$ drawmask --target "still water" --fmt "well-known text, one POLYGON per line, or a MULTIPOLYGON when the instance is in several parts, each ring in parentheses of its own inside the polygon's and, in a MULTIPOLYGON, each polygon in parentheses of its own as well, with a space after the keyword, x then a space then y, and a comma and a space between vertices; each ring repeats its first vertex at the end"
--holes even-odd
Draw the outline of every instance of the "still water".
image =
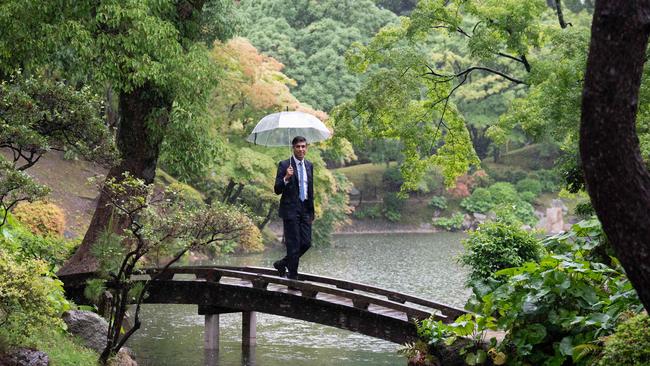
MULTIPOLYGON (((196 305, 145 305, 141 313, 142 327, 129 342, 139 366, 164 365, 275 366, 316 366, 405 365, 405 359, 395 353, 399 345, 343 330, 276 316, 257 313, 257 343, 251 360, 243 360, 241 345, 241 314, 221 314, 220 319, 220 350, 216 358, 206 363, 203 351, 203 333, 204 317, 197 315, 196 305)), ((301 259, 300 271, 374 285, 461 307, 470 293, 462 286, 466 276, 465 270, 456 263, 455 259, 462 250, 463 234, 436 233, 434 234, 346 235, 336 236, 331 247, 312 249, 301 259)), ((271 267, 273 261, 284 255, 283 251, 279 249, 261 254, 223 257, 217 263, 221 265, 243 265, 271 267)))

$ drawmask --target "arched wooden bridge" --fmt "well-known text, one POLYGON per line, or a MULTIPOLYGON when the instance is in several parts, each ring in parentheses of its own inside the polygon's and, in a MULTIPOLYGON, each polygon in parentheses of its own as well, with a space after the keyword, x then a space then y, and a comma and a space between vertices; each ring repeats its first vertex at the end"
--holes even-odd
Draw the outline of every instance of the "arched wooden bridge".
MULTIPOLYGON (((443 322, 450 322, 467 311, 447 305, 378 287, 327 277, 305 274, 299 275, 298 281, 279 277, 274 269, 256 267, 206 266, 194 267, 171 267, 150 284, 149 295, 144 302, 151 304, 196 304, 200 315, 206 315, 206 348, 218 341, 218 313, 240 312, 244 313, 244 343, 254 343, 255 333, 255 311, 313 322, 356 332, 397 343, 403 343, 415 340, 417 335, 414 320, 427 318, 432 315, 443 322), (289 286, 298 289, 292 291, 289 286)), ((80 305, 88 302, 83 295, 86 280, 94 274, 75 274, 59 277, 64 282, 67 295, 80 305)), ((148 281, 151 275, 157 274, 160 269, 148 269, 133 280, 148 281)))

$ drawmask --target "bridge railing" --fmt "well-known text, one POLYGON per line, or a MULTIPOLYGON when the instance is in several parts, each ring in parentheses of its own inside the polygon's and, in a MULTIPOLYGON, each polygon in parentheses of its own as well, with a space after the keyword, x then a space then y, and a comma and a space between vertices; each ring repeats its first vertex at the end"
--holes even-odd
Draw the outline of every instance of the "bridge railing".
POLYGON ((366 310, 373 305, 404 313, 409 320, 426 318, 432 315, 437 319, 446 322, 452 322, 459 316, 466 313, 466 311, 443 304, 402 293, 360 283, 346 281, 334 278, 309 274, 299 274, 298 281, 278 277, 276 270, 260 267, 212 266, 194 266, 184 267, 170 267, 165 273, 159 273, 159 269, 155 268, 146 269, 142 272, 162 280, 172 280, 175 274, 193 274, 196 278, 212 282, 219 282, 224 277, 250 281, 252 287, 266 290, 269 284, 276 284, 296 288, 301 291, 302 296, 315 298, 319 292, 350 300, 355 308, 366 310))

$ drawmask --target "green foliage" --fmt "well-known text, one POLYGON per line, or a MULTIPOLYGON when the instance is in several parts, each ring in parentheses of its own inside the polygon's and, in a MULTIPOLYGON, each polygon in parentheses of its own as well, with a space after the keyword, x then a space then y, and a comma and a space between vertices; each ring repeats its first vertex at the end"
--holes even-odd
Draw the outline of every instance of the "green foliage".
POLYGON ((388 167, 384 172, 382 178, 383 187, 386 191, 391 192, 396 192, 400 190, 403 183, 404 182, 399 169, 395 167, 388 167))
MULTIPOLYGON (((149 185, 125 172, 120 180, 109 178, 99 187, 113 209, 114 214, 107 230, 93 249, 95 255, 100 265, 99 272, 101 279, 90 280, 86 293, 89 297, 96 298, 106 291, 110 291, 108 343, 99 359, 105 363, 109 357, 117 352, 133 332, 122 333, 122 328, 128 303, 137 304, 133 322, 139 325, 139 312, 150 282, 141 283, 135 282, 132 278, 143 257, 148 256, 162 250, 172 254, 170 260, 166 261, 160 273, 176 262, 191 249, 211 246, 220 248, 220 242, 231 241, 239 238, 252 239, 241 235, 243 229, 252 224, 250 219, 240 210, 218 203, 209 206, 195 202, 188 204, 171 191, 154 194, 153 185, 149 185), (122 236, 114 235, 111 226, 113 220, 127 224, 122 236)), ((137 330, 139 326, 134 326, 133 331, 137 330)))
POLYGON ((40 327, 32 335, 23 345, 29 347, 33 347, 47 354, 51 365, 62 366, 93 366, 97 365, 97 352, 83 346, 78 338, 74 338, 66 332, 60 329, 56 329, 40 327))
POLYGON ((489 211, 494 205, 491 194, 489 190, 485 188, 476 188, 469 197, 464 198, 459 205, 468 212, 474 213, 475 212, 481 213, 485 213, 489 211))
MULTIPOLYGON (((459 355, 464 356, 466 365, 482 365, 486 363, 489 354, 494 362, 497 358, 504 359, 506 354, 495 352, 493 348, 489 352, 485 352, 484 345, 486 334, 486 330, 496 330, 495 319, 492 317, 469 313, 458 317, 454 322, 447 324, 436 320, 432 317, 416 323, 419 341, 430 346, 425 350, 432 357, 440 362, 436 348, 439 346, 451 346, 463 342, 459 348, 459 355), (472 342, 467 342, 468 338, 472 342)), ((504 364, 495 361, 495 365, 504 364)))
POLYGON ((616 328, 616 332, 605 341, 605 347, 603 351, 603 355, 598 364, 602 366, 615 365, 646 365, 650 364, 650 331, 650 318, 647 314, 640 314, 622 323, 616 328))
POLYGON ((63 329, 64 325, 59 316, 70 307, 64 296, 63 285, 48 269, 46 263, 39 260, 27 259, 19 261, 15 259, 11 253, 0 245, 0 344, 7 345, 19 345, 26 341, 40 327, 50 327, 56 329, 63 329))
POLYGON ((328 175, 333 177, 335 185, 327 187, 332 191, 325 193, 321 190, 319 194, 327 194, 326 200, 322 201, 323 208, 320 216, 314 223, 312 228, 313 238, 313 242, 319 245, 327 245, 331 244, 332 234, 337 228, 348 221, 348 216, 351 212, 349 205, 349 193, 351 185, 343 173, 335 173, 332 174, 328 172, 328 175))
POLYGON ((440 210, 445 210, 447 207, 447 199, 443 196, 433 196, 430 200, 428 204, 428 206, 432 207, 432 208, 440 210))
POLYGON ((362 208, 358 208, 354 211, 353 216, 358 219, 363 219, 367 218, 372 219, 377 219, 382 217, 382 207, 379 205, 369 205, 362 208))
POLYGON ((581 201, 576 204, 575 211, 576 216, 577 216, 584 220, 589 218, 595 215, 595 210, 592 205, 590 201, 581 201))
POLYGON ((531 225, 538 221, 534 214, 534 209, 530 203, 534 200, 535 196, 519 194, 512 184, 505 182, 497 182, 487 188, 476 188, 469 197, 463 199, 460 205, 468 212, 472 213, 476 212, 481 213, 485 213, 492 211, 496 214, 497 220, 505 223, 514 224, 520 223, 531 225))
POLYGON ((17 163, 17 157, 24 157, 20 170, 30 167, 44 154, 52 148, 61 149, 65 147, 73 150, 90 160, 106 163, 112 163, 117 155, 110 132, 106 127, 101 117, 102 106, 100 97, 87 87, 77 90, 65 82, 38 76, 24 76, 20 73, 0 82, 0 145, 7 147, 14 153, 14 164, 17 163))
POLYGON ((450 218, 442 217, 433 219, 433 226, 439 227, 448 231, 456 231, 461 230, 464 219, 464 215, 460 212, 454 212, 450 218))
POLYGON ((488 190, 493 201, 496 204, 515 203, 519 201, 519 199, 517 191, 513 185, 509 183, 505 182, 497 182, 489 187, 488 190))
POLYGON ((70 256, 78 243, 76 242, 50 236, 44 237, 33 233, 11 217, 10 215, 5 226, 0 227, 0 246, 11 252, 15 259, 19 261, 40 260, 47 264, 52 273, 56 272, 70 256))
POLYGON ((468 238, 462 241, 466 251, 460 256, 459 261, 464 265, 470 267, 470 273, 468 277, 468 283, 479 280, 486 280, 493 277, 495 272, 507 268, 520 266, 527 262, 537 262, 540 258, 543 248, 533 235, 517 227, 500 222, 487 222, 482 224, 475 230, 470 232, 468 238))
POLYGON ((494 208, 494 212, 496 216, 497 220, 512 225, 519 225, 524 224, 533 226, 538 220, 534 213, 534 208, 528 201, 527 203, 522 197, 518 202, 505 204, 496 205, 494 208))
POLYGON ((315 2, 307 0, 248 0, 240 2, 240 11, 248 21, 244 25, 243 35, 250 39, 254 45, 263 52, 272 56, 286 65, 286 74, 298 82, 293 91, 299 100, 315 108, 328 111, 336 105, 353 98, 360 85, 361 78, 347 70, 345 66, 344 54, 353 42, 365 42, 381 27, 395 20, 396 16, 389 11, 378 8, 372 0, 342 1, 331 0, 315 2))
POLYGON ((3 219, 0 222, 0 229, 6 222, 9 210, 16 206, 20 201, 31 201, 46 196, 50 190, 45 186, 38 184, 28 175, 24 172, 16 169, 13 164, 5 160, 3 156, 0 156, 0 217, 3 219))
POLYGON ((599 225, 588 222, 575 225, 569 233, 550 238, 544 243, 549 253, 541 258, 539 263, 529 262, 519 267, 507 268, 494 273, 500 281, 473 282, 474 295, 468 301, 468 308, 479 313, 494 315, 498 328, 507 332, 506 337, 497 348, 508 355, 509 363, 518 364, 559 364, 572 361, 579 365, 589 365, 594 359, 585 353, 586 346, 613 332, 620 317, 630 311, 638 313, 642 308, 636 293, 617 262, 613 261, 611 265, 588 260, 594 253, 602 236, 602 230, 599 225))
POLYGON ((535 196, 539 195, 542 191, 543 187, 540 181, 529 178, 526 178, 521 180, 516 183, 516 187, 517 191, 521 193, 526 192, 532 192, 535 196))
POLYGON ((396 222, 401 219, 401 212, 403 208, 406 203, 406 199, 397 193, 393 192, 386 192, 383 198, 383 211, 384 215, 389 221, 396 222))

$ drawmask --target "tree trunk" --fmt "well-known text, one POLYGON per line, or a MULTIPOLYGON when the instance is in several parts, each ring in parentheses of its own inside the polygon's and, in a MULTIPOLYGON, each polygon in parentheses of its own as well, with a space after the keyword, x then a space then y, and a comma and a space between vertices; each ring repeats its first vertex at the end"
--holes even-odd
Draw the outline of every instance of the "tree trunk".
POLYGON ((650 0, 640 1, 617 0, 601 1, 596 2, 592 27, 591 40, 583 93, 580 135, 580 151, 588 193, 605 232, 646 309, 650 309, 650 218, 650 175, 641 157, 635 126, 639 91, 650 27, 650 0))
POLYGON ((245 184, 239 183, 237 187, 237 189, 231 196, 228 200, 228 203, 231 204, 235 204, 237 200, 241 194, 243 190, 245 184))
MULTIPOLYGON (((172 103, 160 96, 152 86, 144 85, 128 93, 120 93, 120 122, 117 134, 117 144, 123 159, 120 164, 110 169, 107 178, 113 177, 120 179, 124 172, 128 172, 133 176, 143 179, 146 183, 153 183, 159 152, 172 103)), ((126 223, 115 218, 111 219, 113 215, 111 208, 107 206, 107 199, 104 194, 100 194, 96 209, 88 229, 80 246, 75 253, 59 271, 59 275, 97 270, 97 263, 90 250, 97 239, 112 224, 111 230, 118 233, 122 232, 126 223)))

